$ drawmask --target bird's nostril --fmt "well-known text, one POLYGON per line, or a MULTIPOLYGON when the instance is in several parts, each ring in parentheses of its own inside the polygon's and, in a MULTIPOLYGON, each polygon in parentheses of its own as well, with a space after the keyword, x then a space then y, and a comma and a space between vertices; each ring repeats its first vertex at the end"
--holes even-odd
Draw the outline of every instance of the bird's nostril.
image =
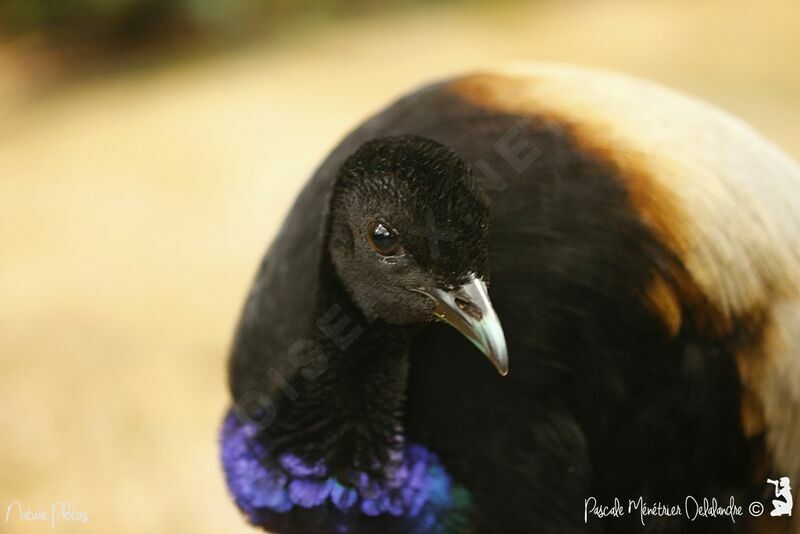
POLYGON ((463 311, 471 316, 477 320, 482 320, 482 312, 479 307, 474 304, 468 300, 456 296, 455 301, 456 305, 463 311))

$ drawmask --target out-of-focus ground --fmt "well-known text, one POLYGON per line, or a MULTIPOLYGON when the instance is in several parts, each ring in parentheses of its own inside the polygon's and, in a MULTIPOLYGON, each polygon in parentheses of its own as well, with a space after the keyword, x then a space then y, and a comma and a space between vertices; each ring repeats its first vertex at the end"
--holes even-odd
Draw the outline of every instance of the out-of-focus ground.
POLYGON ((696 2, 615 0, 602 3, 571 0, 421 7, 290 30, 279 37, 195 59, 143 64, 52 84, 13 42, 0 46, 0 437, 0 531, 18 533, 54 531, 48 524, 5 517, 8 504, 16 500, 35 510, 65 499, 90 515, 88 524, 57 523, 55 531, 95 533, 212 533, 248 531, 226 494, 217 460, 216 432, 227 401, 224 361, 235 321, 256 265, 298 190, 318 162, 347 130, 401 93, 426 80, 477 66, 513 59, 546 59, 609 67, 648 77, 705 98, 745 118, 793 155, 800 158, 800 2, 777 0, 767 3, 721 0, 696 2))

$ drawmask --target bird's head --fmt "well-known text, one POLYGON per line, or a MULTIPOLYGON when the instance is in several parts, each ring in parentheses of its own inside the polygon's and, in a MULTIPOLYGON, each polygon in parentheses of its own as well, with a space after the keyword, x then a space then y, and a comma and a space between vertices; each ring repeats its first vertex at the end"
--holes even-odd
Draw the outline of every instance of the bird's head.
POLYGON ((507 350, 503 331, 487 292, 489 272, 488 245, 489 211, 487 199, 465 160, 447 147, 421 137, 404 136, 377 139, 366 143, 347 159, 339 170, 331 207, 331 223, 328 247, 336 272, 353 300, 366 316, 397 324, 410 324, 441 320, 451 325, 473 342, 490 360, 502 375, 508 373, 507 350))

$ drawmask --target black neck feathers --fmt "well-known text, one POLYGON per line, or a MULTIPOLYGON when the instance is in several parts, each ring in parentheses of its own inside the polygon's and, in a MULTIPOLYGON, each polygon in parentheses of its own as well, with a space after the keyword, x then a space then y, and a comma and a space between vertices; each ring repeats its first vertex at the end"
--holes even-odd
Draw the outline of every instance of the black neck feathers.
POLYGON ((321 270, 319 299, 309 338, 314 340, 305 354, 298 355, 299 371, 287 388, 292 394, 286 395, 278 406, 278 418, 266 431, 274 445, 276 453, 290 451, 312 462, 323 460, 332 472, 354 469, 361 471, 379 471, 393 452, 403 446, 401 421, 408 367, 408 347, 418 327, 391 325, 379 320, 369 320, 351 300, 326 257, 321 270))

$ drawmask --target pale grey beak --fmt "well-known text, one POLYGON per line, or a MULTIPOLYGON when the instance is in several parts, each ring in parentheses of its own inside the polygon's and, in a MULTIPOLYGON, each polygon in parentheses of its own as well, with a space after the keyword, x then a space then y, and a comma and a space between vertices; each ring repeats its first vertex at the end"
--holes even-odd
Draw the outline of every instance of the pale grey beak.
POLYGON ((473 275, 469 282, 453 290, 434 289, 430 290, 416 290, 434 300, 436 304, 433 312, 436 317, 454 327, 484 353, 500 374, 504 377, 508 372, 508 355, 504 333, 499 319, 490 300, 485 282, 473 275))

